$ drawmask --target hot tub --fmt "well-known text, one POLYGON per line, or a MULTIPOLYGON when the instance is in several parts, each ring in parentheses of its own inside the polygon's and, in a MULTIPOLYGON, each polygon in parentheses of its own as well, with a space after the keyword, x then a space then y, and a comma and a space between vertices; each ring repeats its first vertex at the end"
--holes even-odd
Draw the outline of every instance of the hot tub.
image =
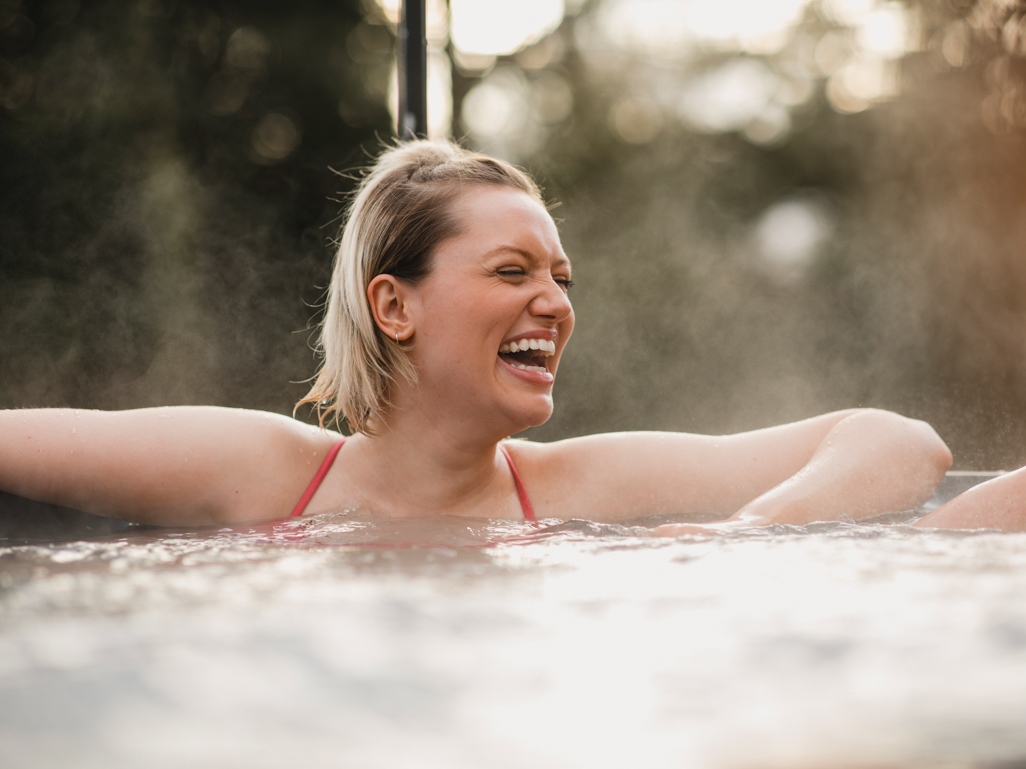
MULTIPOLYGON (((10 767, 468 767, 1012 767, 1026 759, 1026 534, 931 532, 912 528, 907 514, 865 523, 828 523, 667 540, 648 535, 655 519, 620 525, 442 519, 378 523, 328 516, 257 526, 193 531, 124 529, 61 542, 25 536, 0 543, 0 754, 10 767)), ((951 474, 931 506, 984 476, 951 474)))

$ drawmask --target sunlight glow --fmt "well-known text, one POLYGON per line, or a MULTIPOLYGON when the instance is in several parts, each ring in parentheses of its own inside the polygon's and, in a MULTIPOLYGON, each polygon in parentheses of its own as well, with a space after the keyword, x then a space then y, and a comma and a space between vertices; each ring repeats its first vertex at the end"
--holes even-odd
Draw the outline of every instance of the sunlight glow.
POLYGON ((753 59, 732 60, 718 68, 697 77, 685 89, 678 107, 682 119, 694 129, 705 132, 721 132, 739 130, 758 117, 768 106, 781 85, 780 78, 760 61, 753 59))
POLYGON ((564 121, 571 115, 574 105, 573 92, 568 82, 556 72, 542 72, 529 76, 519 67, 505 62, 499 64, 466 93, 462 102, 460 115, 463 131, 480 146, 487 147, 489 153, 513 162, 519 162, 538 150, 546 139, 552 126, 564 121))
MULTIPOLYGON (((653 56, 679 58, 688 57, 694 48, 767 55, 779 52, 787 42, 790 32, 806 12, 811 0, 606 0, 599 9, 598 18, 599 26, 605 38, 622 48, 653 56)), ((886 58, 898 58, 913 47, 912 33, 913 14, 899 2, 878 3, 874 0, 823 0, 823 13, 840 25, 854 28, 859 50, 886 58)))
POLYGON ((764 268, 775 281, 786 284, 793 283, 802 277, 812 265, 824 242, 832 230, 831 218, 824 202, 814 196, 804 196, 789 199, 775 203, 763 212, 755 226, 753 238, 756 253, 764 268))
POLYGON ((786 41, 786 33, 798 20, 809 0, 692 0, 688 5, 692 28, 699 38, 725 46, 736 47, 749 52, 772 52, 781 48, 786 41))
POLYGON ((509 55, 539 40, 556 29, 562 21, 565 11, 564 0, 519 0, 512 2, 505 0, 451 0, 451 34, 454 45, 463 52, 481 55, 509 55))
POLYGON ((898 73, 894 62, 869 56, 860 56, 852 59, 849 64, 832 76, 827 83, 826 93, 831 106, 837 111, 843 113, 852 113, 861 111, 869 107, 873 103, 891 98, 897 94, 899 89, 898 73))
MULTIPOLYGON (((898 94, 896 61, 917 46, 917 15, 896 0, 622 0, 602 0, 586 24, 576 25, 584 47, 595 54, 597 68, 619 66, 617 56, 609 57, 608 44, 637 56, 675 62, 702 61, 701 53, 734 54, 738 57, 688 78, 677 96, 635 92, 611 105, 608 115, 609 130, 624 143, 646 143, 661 133, 664 118, 676 115, 694 130, 713 133, 738 130, 754 144, 773 145, 792 132, 793 110, 806 102, 814 89, 812 77, 827 77, 826 95, 831 106, 840 113, 855 113, 898 94), (796 26, 813 11, 838 27, 825 33, 815 45, 812 68, 797 80, 791 71, 777 72, 772 60, 759 61, 759 57, 778 55, 796 33, 796 26)), ((450 0, 447 13, 445 0, 428 0, 429 25, 436 56, 441 42, 451 36, 453 61, 463 72, 483 79, 466 95, 461 116, 470 134, 483 141, 520 142, 517 133, 555 124, 567 117, 573 101, 563 80, 530 83, 507 72, 491 78, 498 57, 516 54, 520 66, 547 61, 559 46, 546 44, 566 14, 580 10, 571 0, 450 0)), ((442 93, 452 78, 442 76, 437 63, 430 88, 432 135, 442 135, 442 115, 451 115, 451 96, 442 93)), ((402 0, 375 0, 387 20, 397 21, 402 0)))
POLYGON ((857 30, 857 40, 861 50, 886 58, 898 58, 909 50, 909 26, 904 7, 896 2, 890 2, 876 9, 863 18, 857 30))
MULTIPOLYGON (((427 65, 427 98, 428 138, 445 138, 451 134, 452 112, 452 88, 450 59, 443 51, 429 50, 427 65)), ((397 119, 398 107, 398 84, 396 68, 393 63, 388 90, 388 105, 394 126, 397 119)))
MULTIPOLYGON (((445 0, 426 0, 426 37, 429 44, 436 46, 444 46, 449 34, 449 14, 445 0)), ((393 27, 398 26, 401 16, 402 0, 376 0, 385 20, 393 27)))
POLYGON ((856 24, 873 10, 876 5, 876 0, 821 0, 821 8, 827 17, 840 24, 849 26, 856 24))
POLYGON ((621 46, 664 56, 685 56, 692 46, 757 53, 772 53, 780 50, 787 41, 787 31, 800 19, 809 0, 607 0, 600 13, 600 25, 606 37, 621 46))
POLYGON ((558 74, 546 72, 535 78, 532 84, 531 95, 531 106, 533 114, 536 114, 540 122, 547 124, 556 124, 567 118, 573 110, 573 92, 568 82, 558 74))
POLYGON ((605 37, 623 48, 639 50, 652 55, 671 56, 689 53, 692 36, 686 4, 677 0, 608 0, 601 7, 599 14, 599 26, 605 37))
POLYGON ((467 93, 462 104, 462 118, 472 136, 483 142, 510 137, 525 129, 527 114, 527 86, 521 73, 512 67, 504 66, 498 68, 467 93))
POLYGON ((658 105, 646 100, 627 98, 616 103, 610 111, 609 118, 610 127, 615 135, 622 141, 629 144, 642 144, 652 141, 658 134, 662 127, 663 120, 658 105))

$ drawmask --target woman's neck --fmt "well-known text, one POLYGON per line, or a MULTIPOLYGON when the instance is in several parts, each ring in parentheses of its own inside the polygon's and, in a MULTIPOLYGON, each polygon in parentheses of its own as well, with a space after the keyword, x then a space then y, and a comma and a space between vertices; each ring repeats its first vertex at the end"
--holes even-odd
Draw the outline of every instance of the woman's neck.
POLYGON ((483 434, 474 425, 460 420, 440 419, 425 409, 395 409, 373 426, 375 434, 354 436, 347 447, 347 460, 344 467, 352 489, 356 490, 363 504, 378 513, 390 517, 408 517, 424 515, 459 515, 493 517, 519 517, 520 512, 509 470, 497 449, 499 436, 483 434))

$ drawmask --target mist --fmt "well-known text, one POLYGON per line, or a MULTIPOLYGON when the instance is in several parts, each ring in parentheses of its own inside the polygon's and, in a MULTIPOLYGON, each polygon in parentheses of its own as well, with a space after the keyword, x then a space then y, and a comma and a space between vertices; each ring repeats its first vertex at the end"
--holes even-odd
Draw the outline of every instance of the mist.
MULTIPOLYGON (((451 88, 429 108, 454 119, 442 130, 530 169, 541 181, 575 268, 577 328, 560 367, 555 416, 526 437, 549 440, 604 430, 667 429, 718 433, 749 429, 852 405, 887 408, 930 421, 953 448, 958 468, 1004 469, 1026 462, 1026 288, 1022 74, 1018 16, 1003 4, 882 4, 904 36, 896 48, 840 1, 799 4, 780 37, 673 38, 664 23, 659 44, 627 36, 621 2, 566 3, 565 14, 511 53, 462 51, 443 33, 431 52, 451 88)), ((0 407, 58 406, 120 408, 201 402, 290 413, 317 366, 311 345, 349 179, 335 172, 362 167, 392 133, 388 102, 394 35, 386 9, 372 0, 345 3, 89 2, 5 3, 0 21, 0 407)))
MULTIPOLYGON (((69 405, 106 408, 185 403, 209 403, 286 411, 305 391, 301 383, 314 369, 309 330, 329 274, 338 198, 350 185, 331 169, 365 163, 365 151, 388 126, 382 100, 348 63, 345 40, 360 20, 358 7, 315 3, 283 11, 274 4, 250 4, 245 11, 225 3, 120 3, 60 4, 66 15, 54 19, 55 3, 15 7, 4 27, 5 110, 0 115, 3 168, 0 172, 0 369, 0 398, 5 406, 69 405)), ((386 69, 390 50, 380 51, 386 69)))

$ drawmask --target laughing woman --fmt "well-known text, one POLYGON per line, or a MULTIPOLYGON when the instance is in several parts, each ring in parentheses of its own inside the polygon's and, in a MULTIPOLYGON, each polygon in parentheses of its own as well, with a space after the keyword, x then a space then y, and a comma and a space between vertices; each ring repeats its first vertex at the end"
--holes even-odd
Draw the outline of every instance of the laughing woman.
MULTIPOLYGON (((175 407, 113 412, 45 410, 0 411, 0 488, 22 496, 136 522, 185 525, 263 520, 346 510, 364 517, 467 516, 499 519, 574 518, 609 520, 657 514, 716 512, 736 524, 804 523, 841 517, 858 518, 917 507, 928 498, 952 462, 950 452, 928 424, 879 410, 847 410, 763 430, 719 437, 663 432, 604 433, 545 444, 507 439, 548 419, 553 409, 552 390, 560 359, 573 330, 571 265, 536 186, 524 173, 503 162, 442 142, 416 141, 383 153, 358 187, 338 250, 320 342, 323 364, 307 398, 324 422, 348 422, 350 438, 279 415, 214 407, 175 407)), ((661 533, 685 531, 669 525, 661 533)))

